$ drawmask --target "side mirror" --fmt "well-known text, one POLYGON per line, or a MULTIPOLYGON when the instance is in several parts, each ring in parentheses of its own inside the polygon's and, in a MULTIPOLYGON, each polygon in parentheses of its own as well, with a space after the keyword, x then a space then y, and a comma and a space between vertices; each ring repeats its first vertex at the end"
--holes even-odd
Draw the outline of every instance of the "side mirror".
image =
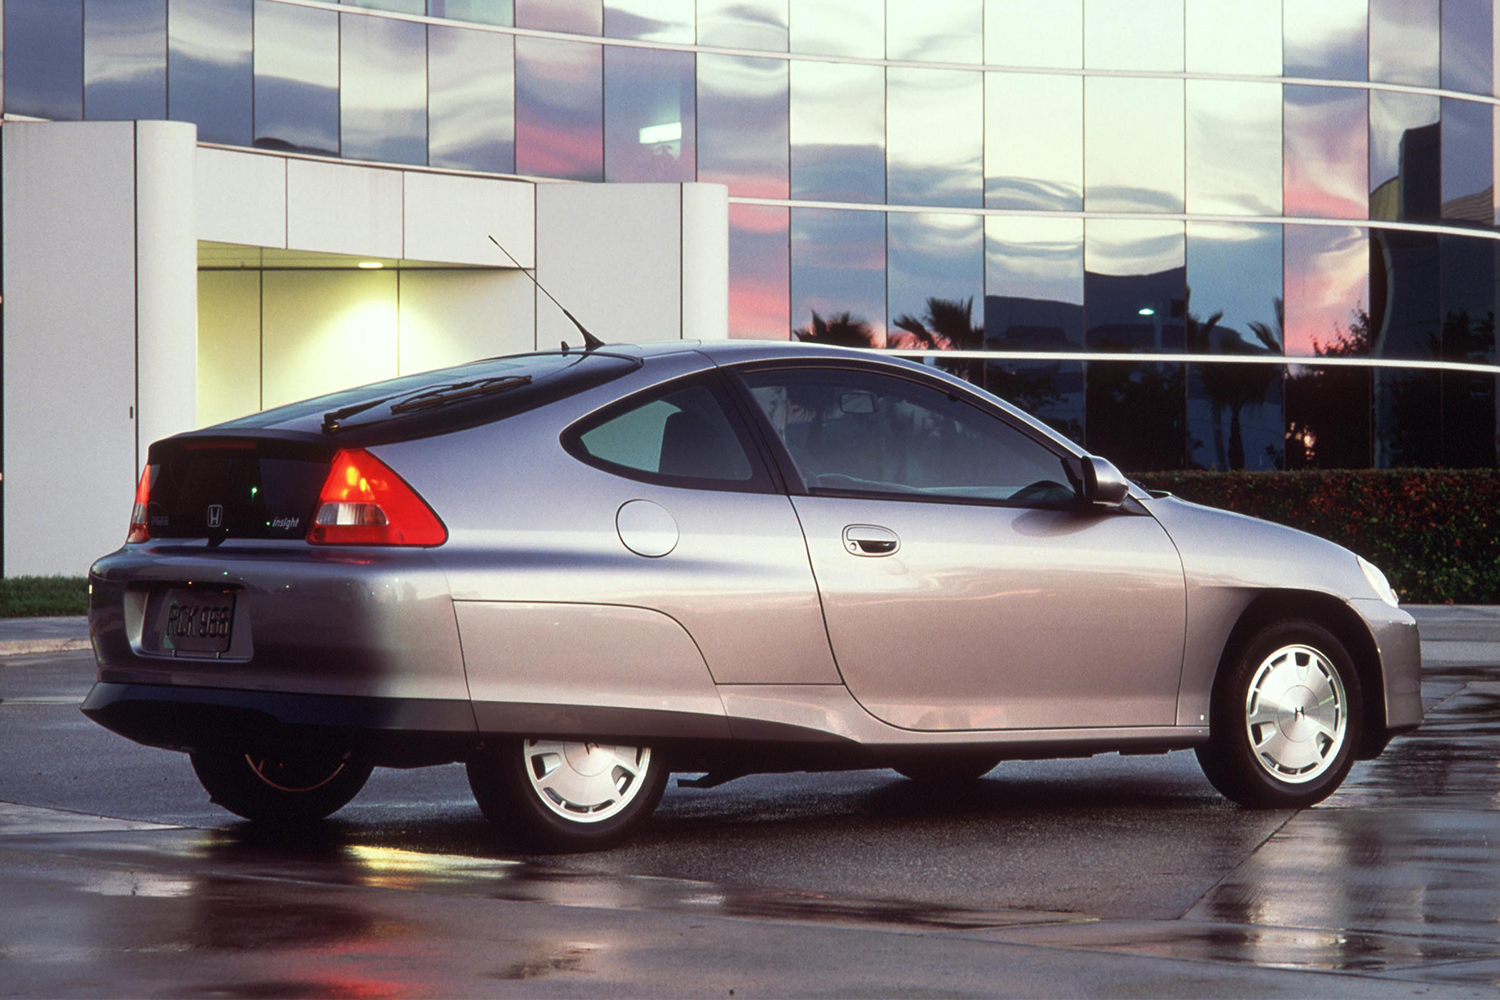
POLYGON ((1098 456, 1087 456, 1083 462, 1083 496, 1085 501, 1095 506, 1110 508, 1119 508, 1129 494, 1130 484, 1124 475, 1108 460, 1098 456))

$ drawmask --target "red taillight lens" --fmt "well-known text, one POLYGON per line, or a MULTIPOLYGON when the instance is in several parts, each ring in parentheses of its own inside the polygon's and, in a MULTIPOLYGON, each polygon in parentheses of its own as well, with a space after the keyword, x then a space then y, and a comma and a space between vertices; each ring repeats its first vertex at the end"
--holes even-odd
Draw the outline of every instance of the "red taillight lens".
POLYGON ((150 539, 147 511, 150 491, 152 466, 148 465, 143 468, 135 496, 127 538, 127 544, 144 542, 150 539))
POLYGON ((424 501, 395 473, 372 455, 361 449, 340 450, 334 458, 330 473, 322 489, 307 541, 314 544, 339 545, 392 545, 433 546, 443 544, 447 539, 446 528, 424 501))

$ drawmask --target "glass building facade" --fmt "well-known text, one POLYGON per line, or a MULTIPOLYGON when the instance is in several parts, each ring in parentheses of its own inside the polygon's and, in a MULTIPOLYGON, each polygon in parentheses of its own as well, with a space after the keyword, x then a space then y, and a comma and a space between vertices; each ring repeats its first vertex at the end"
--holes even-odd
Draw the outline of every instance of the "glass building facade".
POLYGON ((7 116, 58 120, 160 118, 195 121, 202 142, 433 168, 591 182, 710 181, 730 189, 730 328, 732 336, 810 340, 910 351, 1005 396, 1127 469, 1495 466, 1497 426, 1494 317, 1498 290, 1496 0, 367 0, 342 4, 275 0, 3 0, 3 109, 7 116))

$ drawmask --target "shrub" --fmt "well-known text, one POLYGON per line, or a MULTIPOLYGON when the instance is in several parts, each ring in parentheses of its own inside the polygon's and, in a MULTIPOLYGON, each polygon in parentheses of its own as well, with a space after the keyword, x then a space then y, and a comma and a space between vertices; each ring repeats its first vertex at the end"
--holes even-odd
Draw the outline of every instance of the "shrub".
POLYGON ((17 576, 0 579, 0 618, 35 616, 81 615, 87 614, 88 592, 88 581, 86 577, 42 576, 17 576))

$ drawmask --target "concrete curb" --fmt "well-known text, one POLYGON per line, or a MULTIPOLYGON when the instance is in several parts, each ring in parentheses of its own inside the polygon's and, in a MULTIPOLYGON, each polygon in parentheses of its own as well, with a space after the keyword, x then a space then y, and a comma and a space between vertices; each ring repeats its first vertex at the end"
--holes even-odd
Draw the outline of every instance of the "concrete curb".
POLYGON ((40 653, 82 651, 92 649, 88 639, 74 639, 47 639, 0 641, 0 658, 17 655, 40 653))

